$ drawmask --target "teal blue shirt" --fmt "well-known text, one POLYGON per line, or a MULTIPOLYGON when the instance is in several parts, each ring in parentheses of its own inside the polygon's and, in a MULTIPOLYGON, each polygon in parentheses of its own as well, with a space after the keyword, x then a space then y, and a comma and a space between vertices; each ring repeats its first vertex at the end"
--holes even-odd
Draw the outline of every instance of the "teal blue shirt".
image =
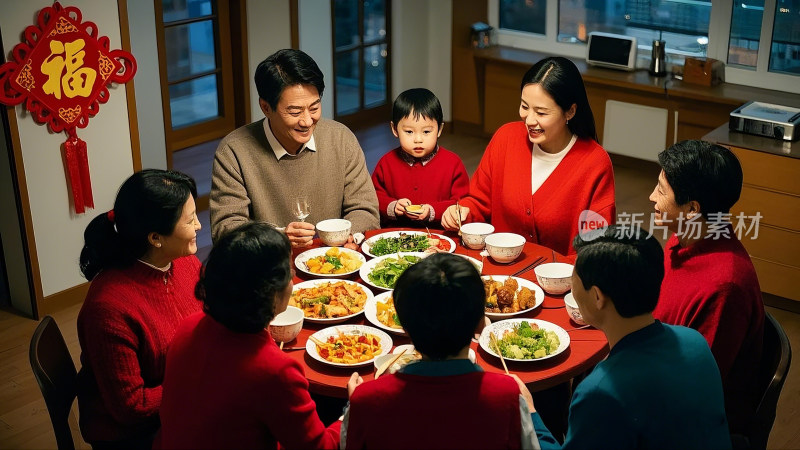
MULTIPOLYGON (((602 448, 625 449, 639 448, 690 449, 730 449, 731 443, 726 419, 720 373, 706 341, 697 331, 684 327, 667 325, 656 322, 623 338, 614 346, 606 360, 600 363, 576 388, 570 405, 568 431, 563 448, 602 448)), ((533 420, 542 448, 560 448, 538 415, 534 414, 533 420)))

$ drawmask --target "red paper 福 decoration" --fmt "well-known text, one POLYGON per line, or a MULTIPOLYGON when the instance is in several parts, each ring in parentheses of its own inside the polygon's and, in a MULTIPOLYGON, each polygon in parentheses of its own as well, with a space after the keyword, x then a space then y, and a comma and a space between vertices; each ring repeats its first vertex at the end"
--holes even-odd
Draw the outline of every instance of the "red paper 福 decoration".
POLYGON ((92 22, 82 22, 82 12, 76 7, 63 7, 57 2, 39 11, 36 24, 26 27, 23 41, 12 49, 10 61, 0 66, 0 102, 12 106, 25 102, 25 107, 38 122, 47 124, 53 132, 67 132, 68 138, 64 145, 64 157, 75 213, 84 213, 86 207, 94 207, 89 170, 86 143, 77 137, 76 128, 86 128, 90 118, 98 113, 100 104, 108 101, 110 83, 124 83, 132 79, 136 71, 136 61, 131 53, 121 50, 111 50, 108 36, 98 37, 98 27, 92 22))

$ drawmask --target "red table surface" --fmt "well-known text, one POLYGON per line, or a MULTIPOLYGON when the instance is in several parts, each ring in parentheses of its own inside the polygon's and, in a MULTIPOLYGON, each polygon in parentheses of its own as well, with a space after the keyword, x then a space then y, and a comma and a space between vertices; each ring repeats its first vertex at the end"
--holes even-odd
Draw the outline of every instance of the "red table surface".
MULTIPOLYGON (((509 371, 519 376, 532 391, 539 391, 565 382, 589 369, 602 360, 608 353, 607 340, 602 332, 593 328, 575 329, 578 325, 571 321, 564 307, 563 296, 555 296, 545 293, 545 299, 542 305, 533 311, 514 317, 519 318, 534 318, 554 323, 568 331, 571 345, 562 353, 552 358, 540 361, 520 362, 507 361, 509 371)), ((347 398, 346 384, 352 372, 357 370, 366 382, 373 379, 374 368, 372 364, 360 367, 344 368, 329 366, 314 359, 301 350, 285 352, 303 366, 311 391, 323 395, 342 398, 347 398)), ((543 256, 551 263, 555 255, 556 261, 566 261, 565 257, 543 246, 527 242, 518 260, 509 264, 498 264, 488 257, 484 258, 484 275, 509 275, 525 267, 536 259, 543 256)), ((470 347, 477 352, 477 363, 487 372, 503 373, 503 367, 499 359, 485 352, 474 340, 470 347)), ((285 343, 285 347, 305 347, 308 337, 315 332, 332 325, 304 322, 303 328, 295 340, 285 343)), ((455 233, 432 230, 432 232, 448 236, 457 243, 456 253, 466 255, 481 260, 480 251, 469 249, 460 244, 455 233)), ((407 336, 390 333, 394 346, 412 343, 407 336)), ((361 314, 343 323, 373 325, 361 314)), ((535 273, 531 269, 518 277, 536 282, 535 273)), ((299 271, 294 280, 295 284, 313 278, 299 271)), ((321 246, 319 241, 315 240, 313 246, 294 250, 292 258, 308 249, 321 246)), ((380 233, 398 229, 384 229, 367 232, 367 237, 380 233)), ((357 273, 345 278, 362 282, 357 273)))

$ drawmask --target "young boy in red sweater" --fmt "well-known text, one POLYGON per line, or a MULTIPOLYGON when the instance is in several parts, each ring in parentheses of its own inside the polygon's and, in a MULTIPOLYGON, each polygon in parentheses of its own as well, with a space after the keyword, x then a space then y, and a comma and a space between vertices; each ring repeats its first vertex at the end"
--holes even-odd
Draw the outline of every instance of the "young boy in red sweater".
POLYGON ((398 96, 393 105, 391 128, 393 133, 400 140, 400 146, 382 157, 373 172, 372 179, 377 193, 382 226, 401 226, 424 227, 429 222, 441 220, 441 216, 447 207, 456 203, 458 199, 469 194, 469 180, 465 167, 458 155, 439 146, 438 139, 442 132, 443 116, 441 105, 437 97, 428 89, 416 88, 405 91, 398 96))
MULTIPOLYGON (((354 449, 374 448, 389 449, 498 449, 539 448, 527 402, 522 395, 531 396, 520 380, 503 374, 487 373, 467 358, 472 337, 484 318, 485 293, 480 275, 471 263, 456 254, 439 253, 428 257, 406 270, 398 280, 393 296, 398 317, 422 359, 408 364, 395 373, 357 385, 350 398, 341 430, 341 448, 354 449)), ((352 388, 354 381, 352 377, 348 388, 352 388)))

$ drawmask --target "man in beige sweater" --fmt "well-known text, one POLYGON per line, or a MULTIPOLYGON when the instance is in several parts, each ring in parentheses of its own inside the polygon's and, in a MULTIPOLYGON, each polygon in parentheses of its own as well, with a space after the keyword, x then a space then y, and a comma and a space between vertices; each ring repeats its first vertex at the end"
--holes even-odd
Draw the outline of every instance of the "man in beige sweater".
MULTIPOLYGON (((255 82, 259 95, 259 104, 266 117, 235 130, 224 138, 216 151, 212 175, 212 187, 209 200, 212 235, 214 242, 227 231, 251 220, 267 222, 284 229, 293 246, 300 247, 310 245, 315 233, 314 223, 331 218, 343 218, 352 221, 352 233, 379 228, 378 201, 365 161, 363 152, 355 136, 347 127, 335 121, 321 119, 321 97, 324 87, 323 74, 311 57, 299 50, 285 49, 275 53, 260 63, 255 72, 255 82), (300 217, 295 211, 297 198, 307 198, 309 217, 300 217)), ((351 236, 348 246, 354 247, 351 236)))

